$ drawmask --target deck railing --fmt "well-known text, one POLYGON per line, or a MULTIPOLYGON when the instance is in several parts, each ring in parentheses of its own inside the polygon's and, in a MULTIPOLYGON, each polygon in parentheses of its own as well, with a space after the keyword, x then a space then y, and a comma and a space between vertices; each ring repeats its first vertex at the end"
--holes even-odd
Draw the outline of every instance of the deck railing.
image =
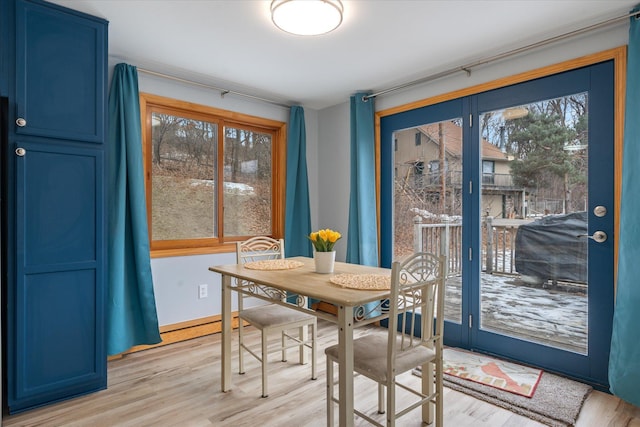
MULTIPOLYGON (((462 175, 462 171, 447 171, 443 173, 437 171, 435 172, 428 172, 411 175, 407 178, 406 183, 410 188, 417 189, 422 189, 432 187, 438 187, 445 183, 448 187, 461 188, 463 184, 462 175)), ((482 185, 493 189, 512 189, 516 188, 511 174, 487 173, 482 173, 482 185)))
POLYGON ((429 252, 446 256, 446 276, 448 277, 460 275, 462 271, 462 224, 446 222, 431 224, 426 224, 422 223, 422 217, 416 216, 414 219, 414 252, 429 252))
MULTIPOLYGON (((518 227, 532 221, 527 219, 503 219, 487 217, 482 222, 482 235, 483 239, 481 265, 481 270, 486 273, 492 274, 496 273, 513 275, 518 274, 515 270, 515 238, 518 227)), ((414 219, 414 252, 422 251, 440 254, 446 256, 447 277, 458 276, 462 271, 462 224, 458 222, 441 221, 440 223, 423 223, 423 218, 417 215, 414 219)))

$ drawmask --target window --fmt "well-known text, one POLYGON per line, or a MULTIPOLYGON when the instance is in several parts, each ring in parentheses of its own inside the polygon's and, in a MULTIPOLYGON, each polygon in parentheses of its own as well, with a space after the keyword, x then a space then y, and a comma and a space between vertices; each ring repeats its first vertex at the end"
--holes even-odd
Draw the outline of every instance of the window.
POLYGON ((495 161, 482 160, 482 184, 494 184, 495 178, 495 161))
POLYGON ((140 99, 143 128, 143 152, 145 163, 146 193, 151 251, 154 256, 232 251, 230 243, 257 235, 281 236, 283 232, 284 214, 285 139, 284 123, 217 109, 153 95, 141 94, 140 99))
POLYGON ((429 163, 429 183, 432 185, 441 185, 443 178, 443 172, 444 174, 444 178, 446 183, 450 183, 451 179, 447 176, 449 171, 448 162, 445 158, 444 171, 440 171, 440 160, 431 160, 429 163))
POLYGON ((415 135, 415 146, 420 146, 421 144, 422 135, 421 132, 416 132, 415 135))
POLYGON ((414 172, 414 187, 420 189, 418 188, 422 188, 424 184, 423 180, 424 166, 424 162, 420 161, 416 161, 413 166, 414 172))

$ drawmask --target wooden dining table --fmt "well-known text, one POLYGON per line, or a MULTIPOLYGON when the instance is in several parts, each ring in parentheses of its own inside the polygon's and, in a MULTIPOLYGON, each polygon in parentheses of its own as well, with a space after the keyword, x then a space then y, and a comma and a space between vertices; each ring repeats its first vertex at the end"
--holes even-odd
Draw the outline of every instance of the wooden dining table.
POLYGON ((333 274, 320 274, 315 272, 314 259, 306 257, 286 258, 301 263, 300 267, 280 270, 266 270, 250 269, 241 264, 211 266, 209 270, 222 275, 222 373, 221 389, 224 393, 232 389, 231 372, 231 353, 232 313, 231 298, 232 292, 242 292, 270 302, 285 305, 294 309, 309 313, 338 325, 339 363, 339 425, 349 427, 354 425, 354 387, 353 334, 354 328, 375 322, 388 317, 387 311, 374 310, 371 314, 364 308, 369 303, 376 305, 390 296, 390 290, 367 290, 342 287, 331 282, 331 277, 342 273, 361 275, 390 275, 391 269, 336 262, 333 274), (319 300, 335 305, 337 309, 337 316, 325 312, 312 310, 308 307, 307 298, 319 300), (278 295, 289 297, 281 300, 278 295))

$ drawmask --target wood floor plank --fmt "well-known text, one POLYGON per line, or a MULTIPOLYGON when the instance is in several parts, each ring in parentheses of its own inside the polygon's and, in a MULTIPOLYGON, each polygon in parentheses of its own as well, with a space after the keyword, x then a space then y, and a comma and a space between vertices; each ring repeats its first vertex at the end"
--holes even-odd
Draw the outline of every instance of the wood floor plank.
MULTIPOLYGON (((296 350, 292 350, 288 362, 281 362, 275 353, 269 365, 270 395, 267 399, 260 398, 260 365, 251 357, 246 358, 246 375, 237 374, 237 336, 233 340, 233 389, 227 393, 220 392, 220 335, 216 334, 130 354, 108 362, 108 389, 102 391, 4 418, 2 426, 11 427, 59 426, 88 427, 145 427, 175 427, 248 426, 271 427, 293 426, 316 427, 326 426, 325 371, 324 348, 335 343, 337 339, 336 326, 324 321, 319 321, 318 380, 310 380, 310 366, 297 364, 296 350)), ((450 389, 445 389, 445 427, 544 427, 539 423, 450 389)), ((588 397, 575 427, 640 427, 640 410, 614 396, 595 391, 588 397)), ((377 406, 376 388, 364 378, 356 378, 356 404, 375 415, 377 406)), ((401 419, 401 426, 421 426, 420 411, 416 410, 401 419)), ((255 345, 259 345, 259 333, 249 330, 247 340, 255 345)), ((419 378, 408 375, 405 380, 418 382, 419 378)), ((366 422, 356 420, 356 426, 366 426, 366 422)), ((356 334, 367 333, 359 329, 356 334)))

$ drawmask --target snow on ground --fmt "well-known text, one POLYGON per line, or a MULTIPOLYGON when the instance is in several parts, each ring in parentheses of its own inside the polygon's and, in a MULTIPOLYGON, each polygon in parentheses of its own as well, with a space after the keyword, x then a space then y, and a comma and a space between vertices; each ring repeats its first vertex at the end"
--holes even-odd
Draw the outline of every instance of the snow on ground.
MULTIPOLYGON (((251 195, 255 194, 254 188, 249 185, 242 183, 224 182, 224 188, 226 193, 236 194, 243 195, 251 195)), ((191 179, 189 184, 193 187, 204 186, 211 187, 215 186, 215 180, 191 179)))
MULTIPOLYGON (((483 273, 481 277, 481 328, 506 335, 541 343, 584 354, 587 350, 587 334, 588 300, 585 290, 579 287, 560 286, 548 288, 527 286, 516 276, 492 275, 483 273)), ((448 278, 446 286, 446 301, 445 305, 446 319, 460 322, 461 286, 461 278, 459 276, 448 278)))

